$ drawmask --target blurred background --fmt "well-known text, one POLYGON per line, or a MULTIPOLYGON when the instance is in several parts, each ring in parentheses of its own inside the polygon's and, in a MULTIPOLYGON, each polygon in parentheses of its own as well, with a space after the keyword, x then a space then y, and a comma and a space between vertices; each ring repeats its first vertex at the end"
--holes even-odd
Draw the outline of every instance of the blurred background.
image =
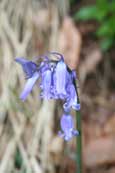
MULTIPOLYGON (((0 173, 74 173, 76 169, 76 165, 75 161, 76 155, 76 139, 72 139, 70 142, 66 143, 56 135, 59 129, 59 120, 62 113, 62 107, 60 102, 39 100, 39 87, 35 86, 32 92, 24 103, 19 100, 19 95, 23 88, 25 83, 24 75, 20 66, 15 63, 15 57, 26 57, 29 59, 33 59, 42 54, 48 51, 57 51, 63 54, 68 65, 73 68, 76 68, 78 77, 78 86, 81 103, 83 140, 83 173, 115 173, 115 79, 115 31, 115 0, 57 0, 0 0, 0 173)), ((76 114, 73 110, 72 115, 76 114)))

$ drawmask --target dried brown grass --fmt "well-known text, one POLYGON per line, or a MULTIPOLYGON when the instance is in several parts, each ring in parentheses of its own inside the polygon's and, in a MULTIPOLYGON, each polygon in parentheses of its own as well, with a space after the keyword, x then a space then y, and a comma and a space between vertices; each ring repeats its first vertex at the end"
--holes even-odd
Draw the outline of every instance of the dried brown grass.
MULTIPOLYGON (((26 57, 35 57, 40 54, 47 50, 56 49, 57 45, 57 40, 59 28, 60 19, 59 18, 59 10, 60 8, 54 0, 52 4, 50 1, 42 1, 22 0, 18 1, 14 0, 9 1, 7 0, 1 0, 0 3, 0 73, 0 92, 1 96, 0 101, 0 165, 0 173, 19 172, 17 171, 24 172, 24 170, 29 173, 43 173, 46 169, 50 172, 54 172, 54 161, 50 158, 51 142, 55 135, 53 133, 54 114, 55 102, 53 101, 50 102, 46 101, 41 102, 38 98, 40 88, 36 87, 25 103, 22 103, 19 99, 19 93, 23 88, 25 81, 23 75, 22 69, 14 62, 15 57, 25 56, 26 57), (19 171, 15 163, 17 157, 20 158, 18 163, 19 165, 19 171), (19 153, 16 154, 18 149, 19 153)), ((62 16, 66 14, 66 8, 64 5, 64 13, 61 14, 62 16)), ((59 140, 59 148, 61 145, 63 141, 59 140)))

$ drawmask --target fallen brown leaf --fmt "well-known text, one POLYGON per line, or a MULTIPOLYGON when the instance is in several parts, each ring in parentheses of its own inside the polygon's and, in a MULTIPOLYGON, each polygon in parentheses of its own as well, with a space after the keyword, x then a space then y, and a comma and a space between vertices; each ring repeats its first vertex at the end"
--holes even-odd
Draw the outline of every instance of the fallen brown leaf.
POLYGON ((84 162, 87 167, 94 167, 108 164, 112 164, 115 163, 115 136, 107 136, 107 137, 96 139, 95 141, 91 141, 85 148, 84 155, 84 162))

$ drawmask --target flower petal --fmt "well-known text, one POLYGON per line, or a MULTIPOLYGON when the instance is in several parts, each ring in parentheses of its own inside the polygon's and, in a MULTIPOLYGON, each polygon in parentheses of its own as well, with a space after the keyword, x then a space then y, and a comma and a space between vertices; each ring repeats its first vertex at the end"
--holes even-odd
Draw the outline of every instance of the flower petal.
POLYGON ((71 115, 69 115, 63 114, 61 118, 60 124, 61 126, 61 128, 64 132, 68 130, 68 129, 72 129, 73 127, 73 120, 71 115))
POLYGON ((76 71, 74 70, 72 70, 72 77, 73 79, 77 79, 76 71))
POLYGON ((19 63, 19 65, 20 63, 22 67, 24 72, 25 72, 26 76, 26 78, 31 78, 37 69, 37 65, 33 62, 25 59, 23 58, 16 58, 15 61, 19 63))
POLYGON ((16 58, 15 61, 21 64, 24 64, 30 61, 24 58, 20 57, 21 58, 16 58))
POLYGON ((56 84, 56 87, 57 95, 58 93, 61 98, 64 96, 66 96, 66 81, 67 69, 65 64, 62 60, 58 62, 55 70, 56 82, 55 80, 56 84))
POLYGON ((41 87, 43 91, 43 93, 41 94, 43 98, 51 99, 50 98, 52 97, 51 92, 51 86, 52 72, 50 70, 46 70, 43 74, 42 72, 42 76, 41 87))
POLYGON ((39 73, 37 72, 35 72, 32 77, 28 79, 23 91, 20 96, 20 99, 24 101, 25 101, 28 95, 32 90, 33 87, 35 83, 39 77, 39 73))
POLYGON ((78 134, 80 133, 76 130, 74 130, 74 125, 72 116, 68 114, 63 114, 60 121, 60 125, 63 132, 59 131, 58 134, 59 136, 63 138, 67 141, 68 141, 74 136, 80 135, 78 134))
POLYGON ((68 109, 69 111, 71 107, 76 110, 80 110, 80 104, 78 102, 77 96, 75 88, 73 84, 69 84, 67 87, 68 95, 68 99, 67 97, 66 102, 63 107, 64 107, 64 109, 67 113, 68 109))

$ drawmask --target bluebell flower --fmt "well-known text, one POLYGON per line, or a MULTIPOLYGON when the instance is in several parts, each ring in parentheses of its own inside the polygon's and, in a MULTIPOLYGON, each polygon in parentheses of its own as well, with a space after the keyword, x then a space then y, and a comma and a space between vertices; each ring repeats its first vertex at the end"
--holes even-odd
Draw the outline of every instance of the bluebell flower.
POLYGON ((63 106, 65 114, 61 117, 60 123, 62 131, 58 134, 62 137, 67 141, 71 139, 73 136, 77 136, 78 135, 78 131, 74 129, 73 119, 71 115, 69 113, 71 109, 72 108, 76 110, 80 110, 80 105, 78 102, 78 98, 75 86, 76 74, 75 70, 70 70, 65 63, 62 55, 56 52, 51 52, 50 54, 57 56, 57 60, 50 60, 48 56, 41 56, 42 60, 40 64, 38 66, 35 62, 28 60, 24 58, 16 58, 16 62, 17 62, 21 65, 26 76, 27 81, 23 90, 20 96, 21 100, 25 101, 27 97, 32 90, 38 79, 40 80, 41 96, 42 98, 47 99, 61 99, 65 102, 63 106))
POLYGON ((72 116, 69 114, 63 114, 60 121, 60 124, 62 131, 58 131, 60 132, 58 133, 60 137, 64 138, 64 140, 69 141, 72 137, 80 135, 79 134, 79 132, 78 131, 74 129, 74 124, 72 116))

